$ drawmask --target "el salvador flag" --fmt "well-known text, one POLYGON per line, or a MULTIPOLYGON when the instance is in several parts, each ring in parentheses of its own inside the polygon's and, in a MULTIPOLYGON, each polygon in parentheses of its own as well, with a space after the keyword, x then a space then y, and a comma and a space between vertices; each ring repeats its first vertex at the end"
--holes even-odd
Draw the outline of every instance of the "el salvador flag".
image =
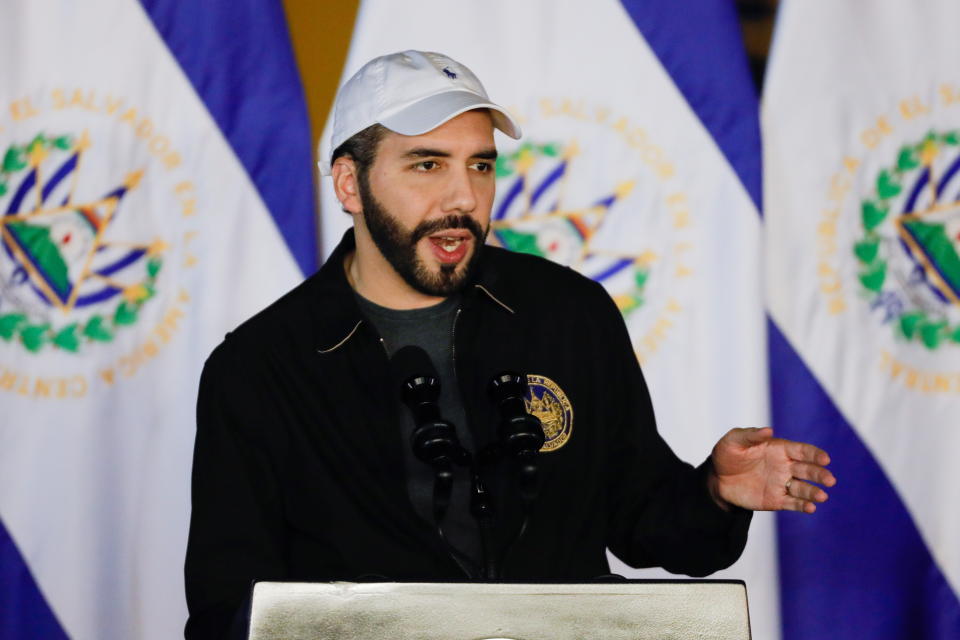
MULTIPOLYGON (((498 136, 497 198, 493 208, 489 242, 564 263, 603 283, 624 314, 649 386, 661 432, 682 458, 699 463, 728 428, 768 425, 766 326, 761 287, 760 148, 757 98, 751 83, 734 6, 730 0, 685 1, 682 12, 674 2, 625 0, 452 3, 435 0, 412 3, 366 0, 360 6, 343 81, 374 56, 411 49, 443 52, 476 72, 493 100, 511 110, 523 128, 524 138, 517 142, 498 136)), ((745 556, 722 576, 747 580, 755 637, 777 638, 779 627, 773 517, 757 513, 745 556)), ((324 254, 329 254, 351 222, 335 200, 329 179, 322 186, 324 254)), ((613 560, 613 570, 635 577, 663 576, 661 572, 636 572, 613 560)))
POLYGON ((813 518, 783 513, 778 524, 785 639, 943 639, 960 637, 960 512, 955 478, 960 439, 956 416, 960 406, 960 306, 956 295, 960 233, 960 41, 956 36, 960 7, 954 0, 915 3, 881 0, 868 3, 786 0, 781 5, 763 101, 768 287, 771 323, 771 377, 774 425, 784 436, 815 442, 830 452, 839 484, 813 518))
POLYGON ((189 484, 197 384, 204 359, 225 333, 297 283, 316 266, 309 125, 280 0, 178 2, 174 0, 43 0, 8 3, 0 30, 0 309, 0 638, 170 639, 181 636, 186 617, 182 572, 189 515, 189 484))

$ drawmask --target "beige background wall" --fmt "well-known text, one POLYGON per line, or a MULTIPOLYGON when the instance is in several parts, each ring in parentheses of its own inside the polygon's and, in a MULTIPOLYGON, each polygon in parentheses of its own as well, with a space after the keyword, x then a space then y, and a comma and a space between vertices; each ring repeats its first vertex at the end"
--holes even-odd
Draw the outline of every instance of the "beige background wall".
POLYGON ((284 0, 284 5, 298 63, 306 94, 314 145, 323 127, 334 98, 348 50, 359 0, 284 0))

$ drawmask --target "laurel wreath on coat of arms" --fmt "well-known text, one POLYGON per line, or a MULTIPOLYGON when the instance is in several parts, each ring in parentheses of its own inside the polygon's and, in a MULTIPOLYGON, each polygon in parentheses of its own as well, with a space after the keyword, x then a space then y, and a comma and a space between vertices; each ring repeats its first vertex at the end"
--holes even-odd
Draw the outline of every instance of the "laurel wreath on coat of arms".
POLYGON ((36 353, 48 346, 77 354, 85 344, 111 342, 122 328, 135 324, 144 303, 155 296, 157 278, 163 266, 164 243, 158 239, 148 244, 113 242, 106 238, 106 232, 116 213, 124 194, 138 185, 142 172, 131 173, 119 186, 100 199, 89 202, 73 202, 72 189, 63 202, 46 202, 57 186, 78 171, 79 159, 91 144, 86 132, 79 138, 69 135, 47 135, 40 133, 25 145, 10 144, 0 161, 0 198, 12 192, 30 196, 31 208, 19 211, 10 210, 0 215, 0 259, 11 259, 22 281, 28 281, 44 304, 69 314, 77 307, 118 299, 106 312, 95 312, 82 320, 56 325, 47 319, 33 317, 26 309, 0 310, 0 339, 7 342, 18 341, 30 352, 36 353), (116 274, 144 260, 144 277, 137 282, 123 283, 114 279, 116 274), (53 153, 66 158, 46 182, 41 180, 39 169, 53 153), (79 277, 71 277, 70 270, 79 259, 82 267, 79 277), (81 252, 74 250, 81 234, 85 243, 81 252), (83 287, 96 289, 93 295, 80 296, 83 287))
MULTIPOLYGON (((906 211, 894 221, 899 234, 897 241, 910 253, 918 264, 916 270, 943 304, 940 310, 902 303, 891 316, 896 332, 908 341, 920 343, 932 350, 949 343, 960 344, 960 323, 951 323, 945 309, 958 302, 956 293, 960 286, 960 237, 952 238, 944 218, 946 210, 952 218, 960 218, 956 203, 937 204, 940 193, 932 175, 928 174, 928 182, 934 190, 933 204, 924 211, 906 211)), ((930 131, 920 141, 900 147, 894 164, 882 169, 877 175, 871 195, 860 201, 862 234, 853 245, 853 253, 860 266, 858 276, 863 291, 872 303, 879 305, 886 292, 885 285, 890 284, 889 251, 880 227, 888 220, 895 199, 905 192, 907 177, 917 169, 931 171, 933 161, 943 149, 960 146, 960 130, 941 133, 930 131)))

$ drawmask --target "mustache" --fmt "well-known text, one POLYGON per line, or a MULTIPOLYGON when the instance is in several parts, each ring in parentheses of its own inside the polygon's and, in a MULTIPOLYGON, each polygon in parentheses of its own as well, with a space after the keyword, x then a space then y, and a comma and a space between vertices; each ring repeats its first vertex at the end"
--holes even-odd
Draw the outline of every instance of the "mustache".
POLYGON ((450 229, 466 229, 470 231, 478 241, 482 241, 486 237, 486 232, 480 224, 472 217, 465 215, 458 215, 452 214, 441 218, 422 222, 415 227, 411 233, 410 239, 412 244, 416 244, 420 239, 433 234, 439 231, 450 229))

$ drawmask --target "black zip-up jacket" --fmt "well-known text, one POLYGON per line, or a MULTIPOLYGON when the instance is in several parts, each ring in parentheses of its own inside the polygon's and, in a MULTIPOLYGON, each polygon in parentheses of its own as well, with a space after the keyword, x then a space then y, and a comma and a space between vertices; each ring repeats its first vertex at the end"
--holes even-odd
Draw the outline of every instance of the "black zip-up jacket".
MULTIPOLYGON (((397 409, 397 391, 385 350, 371 324, 362 318, 344 271, 344 257, 355 248, 351 231, 323 267, 309 279, 227 336, 207 361, 200 384, 192 491, 193 507, 185 571, 189 619, 186 637, 215 638, 225 633, 255 580, 327 581, 352 580, 372 575, 394 580, 440 580, 466 577, 444 548, 435 528, 415 513, 407 493, 397 409)), ((538 455, 542 485, 526 529, 503 563, 504 580, 581 580, 609 573, 605 547, 631 566, 661 566, 672 572, 701 577, 735 562, 744 546, 751 513, 717 508, 705 485, 710 459, 697 469, 679 460, 657 433, 649 395, 619 310, 601 286, 571 270, 531 256, 485 246, 476 278, 465 289, 453 331, 455 371, 477 448, 494 441, 497 416, 485 393, 491 376, 508 368, 549 378, 565 393, 573 413, 569 437, 561 447, 538 455)), ((497 542, 504 547, 519 527, 521 511, 510 469, 504 463, 485 470, 498 510, 497 542)))

